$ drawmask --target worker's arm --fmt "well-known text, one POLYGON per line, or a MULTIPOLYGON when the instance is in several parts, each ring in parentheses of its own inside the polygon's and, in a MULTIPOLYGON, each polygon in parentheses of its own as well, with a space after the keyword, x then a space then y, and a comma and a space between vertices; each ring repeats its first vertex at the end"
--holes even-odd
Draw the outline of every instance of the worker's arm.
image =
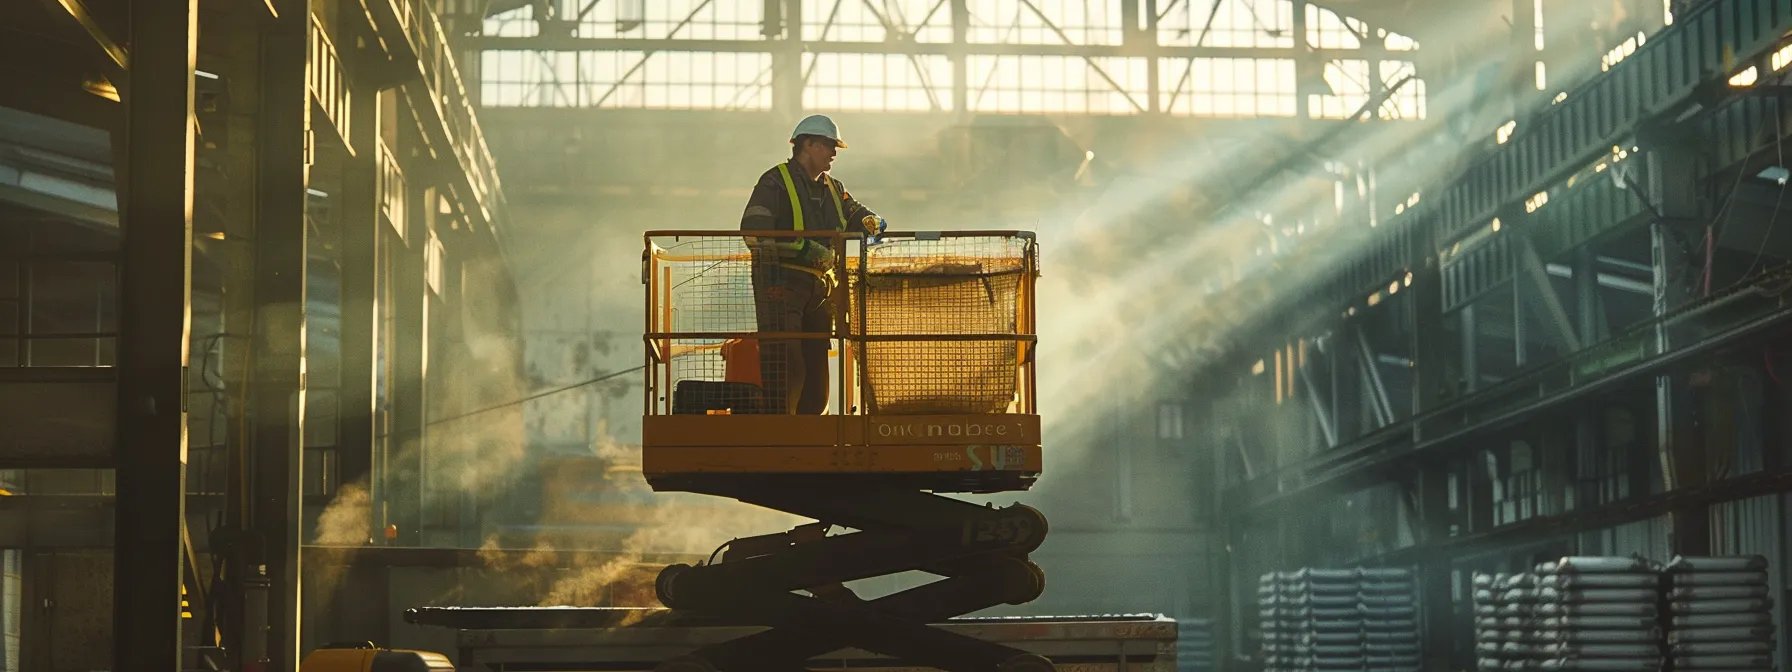
POLYGON ((789 199, 777 170, 774 169, 766 172, 754 186, 741 220, 741 230, 792 230, 793 216, 789 199))
MULTIPOLYGON (((740 230, 790 230, 794 228, 789 199, 776 168, 763 174, 752 190, 741 220, 740 230)), ((744 241, 755 254, 763 254, 771 258, 777 258, 777 244, 793 242, 788 239, 749 237, 744 241)))
POLYGON ((846 221, 850 223, 856 223, 872 234, 878 233, 877 224, 881 219, 877 214, 852 197, 843 184, 836 180, 835 184, 840 192, 846 221), (867 218, 871 219, 867 222, 867 218))

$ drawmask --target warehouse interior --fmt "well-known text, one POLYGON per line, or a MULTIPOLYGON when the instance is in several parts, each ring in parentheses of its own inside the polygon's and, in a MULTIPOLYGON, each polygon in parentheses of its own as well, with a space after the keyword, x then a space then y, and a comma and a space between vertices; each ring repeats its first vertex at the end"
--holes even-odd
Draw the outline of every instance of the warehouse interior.
MULTIPOLYGON (((1024 349, 1044 468, 1027 487, 958 497, 982 505, 1027 504, 1050 520, 1051 536, 1025 557, 1048 577, 1036 599, 976 611, 1005 618, 1148 614, 1178 634, 1152 653, 1073 669, 1198 671, 1783 669, 1788 660, 1792 467, 1792 339, 1792 235, 1782 233, 1792 131, 1792 0, 306 0, 11 0, 0 3, 0 646, 0 670, 297 670, 312 652, 349 642, 440 653, 463 670, 638 669, 482 659, 475 630, 419 620, 413 609, 457 607, 663 607, 662 567, 713 564, 721 542, 788 530, 806 517, 644 480, 643 437, 658 405, 651 231, 737 232, 758 175, 786 160, 799 119, 828 114, 847 143, 831 173, 898 232, 1019 232, 1038 243, 1035 342, 1024 349), (1334 606, 1358 619, 1347 636, 1320 623, 1334 606), (1732 626, 1747 637, 1697 639, 1732 626)), ((866 596, 910 589, 929 580, 914 571, 854 583, 866 596)))

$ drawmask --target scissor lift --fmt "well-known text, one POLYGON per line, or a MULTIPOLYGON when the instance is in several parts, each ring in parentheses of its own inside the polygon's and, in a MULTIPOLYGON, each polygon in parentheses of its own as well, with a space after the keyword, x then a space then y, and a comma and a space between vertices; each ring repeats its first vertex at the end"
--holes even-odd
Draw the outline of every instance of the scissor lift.
POLYGON ((789 531, 729 541, 716 562, 666 567, 655 584, 660 602, 677 612, 709 614, 771 627, 766 631, 706 647, 660 664, 661 672, 799 670, 810 657, 852 647, 947 671, 1043 672, 1055 668, 1045 657, 927 625, 1001 604, 1025 604, 1042 594, 1045 575, 1027 556, 1041 544, 1048 528, 1039 511, 1019 504, 1000 509, 949 498, 941 493, 988 493, 1027 490, 1041 472, 1040 426, 1034 396, 1036 243, 1029 232, 898 233, 872 246, 851 233, 659 231, 647 233, 642 267, 648 305, 646 347, 648 380, 642 442, 644 475, 655 491, 682 491, 726 497, 816 520, 789 531), (830 247, 839 288, 828 302, 832 327, 827 333, 775 332, 758 329, 752 269, 771 260, 750 250, 800 238, 830 247), (750 345, 776 341, 827 340, 833 389, 826 415, 789 415, 765 402, 750 345), (937 574, 942 580, 872 600, 859 598, 844 583, 913 570, 937 574), (829 535, 834 526, 854 531, 829 535))

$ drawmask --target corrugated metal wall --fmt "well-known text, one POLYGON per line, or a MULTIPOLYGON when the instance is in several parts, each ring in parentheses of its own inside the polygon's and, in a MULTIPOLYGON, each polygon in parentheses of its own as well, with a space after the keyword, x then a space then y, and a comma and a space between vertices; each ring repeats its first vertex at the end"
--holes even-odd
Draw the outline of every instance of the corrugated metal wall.
MULTIPOLYGON (((1712 553, 1716 555, 1762 555, 1769 561, 1769 586, 1773 601, 1773 617, 1777 628, 1784 634, 1787 626, 1786 591, 1788 571, 1785 561, 1783 511, 1788 499, 1792 501, 1792 494, 1762 496, 1714 505, 1710 512, 1712 553)), ((1781 635, 1775 661, 1778 669, 1786 669, 1788 638, 1781 635)))

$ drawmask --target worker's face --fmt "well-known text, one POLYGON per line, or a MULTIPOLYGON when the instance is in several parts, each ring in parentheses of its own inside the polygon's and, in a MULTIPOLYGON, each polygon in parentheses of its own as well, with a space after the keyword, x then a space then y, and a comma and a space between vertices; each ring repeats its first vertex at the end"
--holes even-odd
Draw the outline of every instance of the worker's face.
POLYGON ((823 139, 807 139, 803 151, 809 165, 817 167, 821 171, 830 170, 838 150, 833 142, 823 139))

